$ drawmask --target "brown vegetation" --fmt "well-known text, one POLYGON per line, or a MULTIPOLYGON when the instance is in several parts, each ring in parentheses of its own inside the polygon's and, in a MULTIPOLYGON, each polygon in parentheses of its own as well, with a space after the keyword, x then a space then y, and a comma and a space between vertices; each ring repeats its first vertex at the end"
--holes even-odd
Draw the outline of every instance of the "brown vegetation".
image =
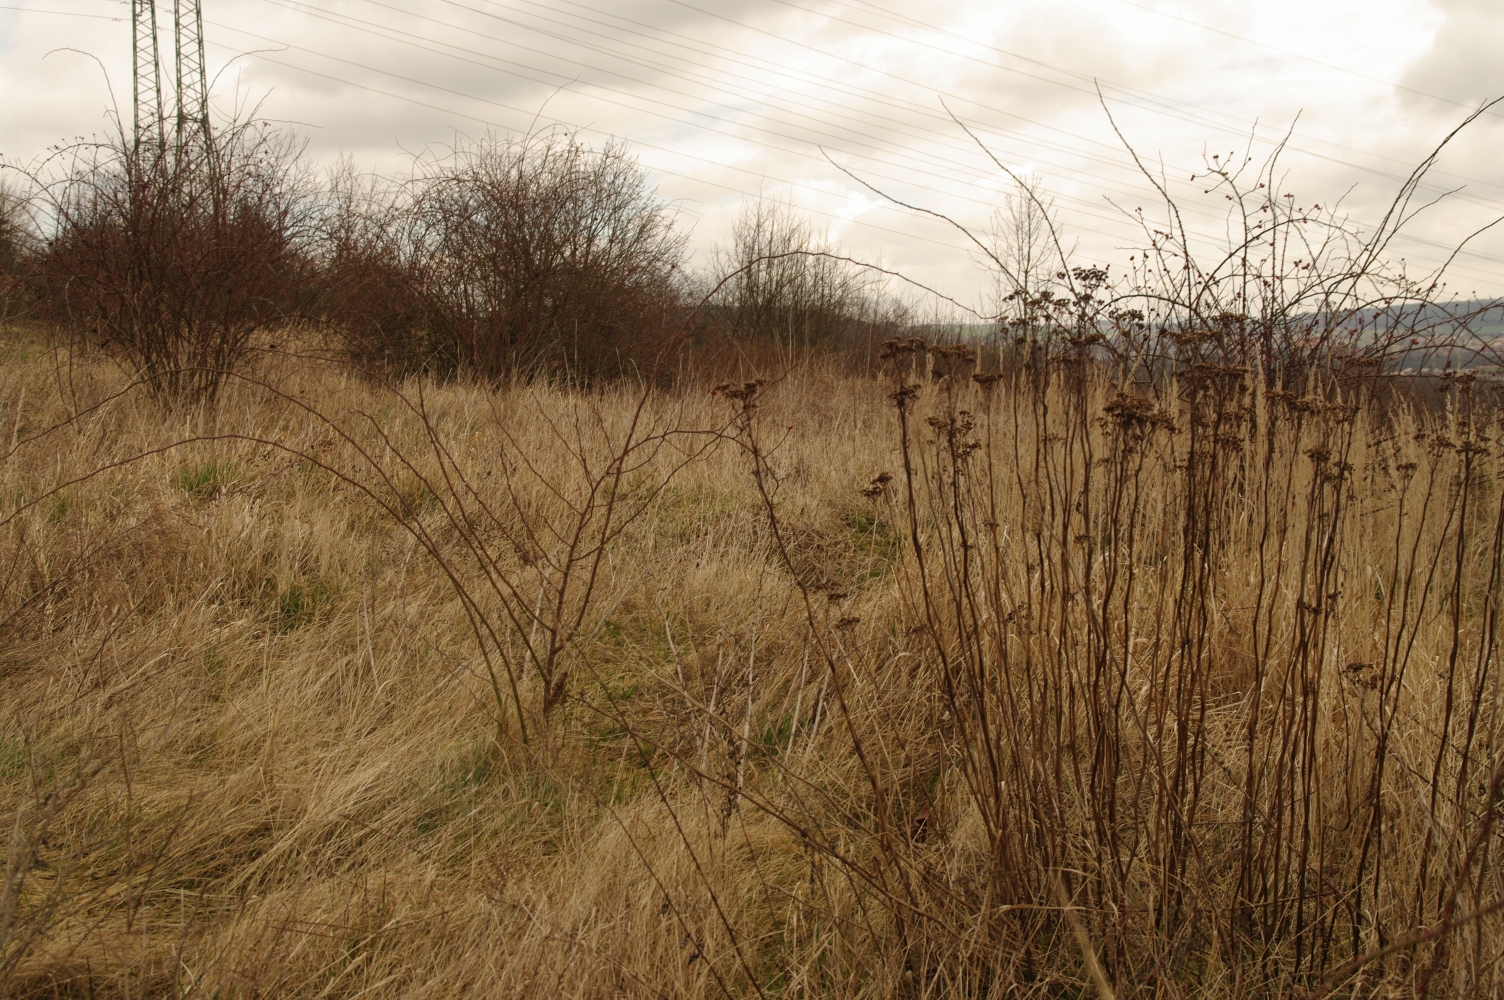
POLYGON ((1452 364, 1490 358, 1482 307, 1448 308, 1441 279, 1388 267, 1386 251, 1434 155, 1403 185, 1385 222, 1366 234, 1279 191, 1277 161, 1207 164, 1208 191, 1232 204, 1235 240, 1199 255, 1169 198, 1126 277, 1071 263, 1038 182, 1025 178, 988 240, 962 230, 1001 274, 994 333, 956 344, 868 293, 844 257, 765 205, 745 218, 726 272, 697 304, 686 290, 673 220, 618 148, 592 154, 566 136, 484 142, 432 163, 400 191, 348 173, 306 190, 292 148, 248 127, 211 155, 125 150, 34 188, 27 212, 8 208, 12 281, 36 325, 6 331, 0 381, 0 785, 8 836, 0 898, 0 994, 20 996, 246 996, 1271 997, 1504 996, 1504 888, 1496 863, 1504 785, 1498 621, 1504 586, 1504 431, 1495 383, 1452 364), (1446 359, 1440 399, 1421 406, 1393 389, 1389 373, 1414 354, 1446 359), (880 354, 851 349, 884 333, 880 354))
POLYGON ((628 152, 617 144, 592 152, 570 134, 547 133, 518 139, 489 137, 419 161, 414 179, 394 190, 371 190, 364 200, 339 199, 328 252, 342 292, 332 314, 357 355, 409 370, 421 368, 494 380, 564 372, 589 380, 610 379, 649 365, 677 325, 685 237, 628 152))
POLYGON ((46 235, 24 268, 33 285, 37 315, 65 336, 112 356, 164 398, 213 396, 224 373, 239 367, 257 346, 253 340, 299 317, 299 295, 309 284, 309 253, 316 234, 314 205, 298 169, 297 150, 290 136, 252 121, 217 132, 212 147, 194 143, 175 149, 115 141, 71 147, 56 154, 52 172, 38 173, 32 199, 48 222, 46 235))
POLYGON ((839 246, 821 235, 790 203, 776 201, 764 195, 744 206, 732 233, 731 245, 717 256, 716 272, 732 277, 716 300, 711 314, 721 341, 730 341, 744 351, 758 348, 787 367, 795 358, 817 351, 836 352, 853 361, 874 362, 881 341, 898 333, 910 322, 908 311, 881 293, 880 274, 845 257, 839 246))
MULTIPOLYGON (((1077 355, 972 379, 897 383, 801 367, 774 383, 592 392, 408 382, 399 394, 290 353, 228 383, 211 405, 167 409, 95 361, 60 382, 54 355, 13 337, 4 370, 3 777, 10 839, 0 921, 0 973, 9 995, 454 995, 1073 996, 1498 995, 1500 759, 1496 636, 1504 514, 1491 387, 1460 379, 1445 413, 1420 413, 1355 392, 1267 390, 1232 369, 1188 371, 1157 395, 1123 395, 1077 355)), ((929 371, 918 343, 891 346, 894 370, 929 371)))

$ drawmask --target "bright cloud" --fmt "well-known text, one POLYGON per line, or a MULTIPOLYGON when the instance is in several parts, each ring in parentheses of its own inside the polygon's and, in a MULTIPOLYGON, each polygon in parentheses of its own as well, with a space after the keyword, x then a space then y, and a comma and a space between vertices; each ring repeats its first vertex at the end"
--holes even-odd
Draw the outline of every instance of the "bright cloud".
MULTIPOLYGON (((1040 175, 1084 261, 1121 265, 1136 240, 1124 210, 1158 211, 1157 196, 1114 132, 1113 123, 1185 206, 1187 223, 1213 241, 1226 227, 1225 208, 1188 179, 1210 155, 1264 157, 1289 129, 1285 182, 1306 202, 1341 202, 1357 223, 1376 221, 1407 172, 1480 100, 1504 94, 1504 6, 1490 0, 1287 0, 1059 0, 1025 5, 959 0, 912 4, 886 0, 204 0, 217 106, 258 106, 265 116, 297 123, 318 160, 348 152, 374 168, 401 172, 414 152, 494 129, 514 132, 558 123, 631 143, 665 195, 682 206, 702 261, 728 236, 740 201, 762 190, 793 200, 856 254, 882 260, 963 300, 980 301, 987 288, 961 233, 881 199, 873 190, 981 228, 1011 184, 989 157, 1040 175)), ((12 0, 0 15, 0 154, 29 162, 53 144, 109 128, 106 110, 129 100, 129 6, 116 0, 12 0)), ((1426 194, 1461 191, 1416 220, 1411 238, 1395 246, 1417 270, 1436 265, 1460 237, 1504 213, 1504 163, 1496 154, 1504 116, 1490 113, 1459 137, 1441 159, 1426 194)), ((1504 294, 1504 237, 1487 233, 1454 265, 1453 288, 1504 294)))

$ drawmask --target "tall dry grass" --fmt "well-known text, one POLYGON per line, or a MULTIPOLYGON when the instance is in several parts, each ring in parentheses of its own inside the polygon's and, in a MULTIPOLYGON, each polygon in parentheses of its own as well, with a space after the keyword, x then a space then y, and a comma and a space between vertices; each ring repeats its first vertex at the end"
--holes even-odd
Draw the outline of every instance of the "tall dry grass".
MULTIPOLYGON (((462 386, 422 386, 428 420, 340 369, 272 358, 251 380, 232 380, 212 406, 165 408, 101 361, 72 367, 22 341, 8 345, 5 384, 4 732, 8 878, 2 918, 8 993, 225 991, 275 993, 372 988, 455 992, 463 982, 521 991, 564 977, 586 990, 683 965, 679 939, 711 920, 697 901, 675 916, 632 856, 678 857, 640 750, 614 725, 572 698, 555 707, 537 665, 518 678, 527 743, 504 679, 499 701, 457 583, 499 624, 507 595, 487 589, 483 564, 455 555, 452 580, 421 540, 453 556, 467 543, 446 514, 429 431, 521 531, 565 523, 584 472, 558 444, 581 412, 575 397, 542 386, 500 395, 462 386), (361 461, 324 419, 359 413, 379 467, 361 461), (393 510, 315 463, 363 476, 393 510), (623 899, 642 904, 634 924, 613 911, 623 899), (508 508, 504 482, 526 491, 508 508), (610 910, 612 932, 589 917, 610 910)), ((702 458, 612 543, 580 634, 570 641, 574 691, 627 699, 636 718, 676 732, 688 708, 678 688, 709 668, 690 649, 728 660, 783 620, 776 603, 760 612, 771 624, 741 619, 747 588, 777 589, 730 452, 702 458), (669 642, 684 653, 677 668, 659 656, 669 642)), ((495 525, 481 541, 513 579, 545 588, 543 559, 559 557, 550 534, 530 559, 495 525)), ((714 426, 713 397, 653 398, 651 421, 714 426)), ((598 423, 580 429, 612 434, 631 418, 632 395, 594 396, 598 423)), ((705 896, 690 870, 657 874, 676 898, 705 896)), ((697 715, 684 735, 718 758, 721 739, 697 715)), ((718 966, 697 962, 675 974, 690 989, 704 989, 718 966)), ((626 492, 683 460, 663 454, 619 488, 626 492)), ((727 887, 747 882, 751 874, 727 872, 727 887)))
POLYGON ((1497 621, 1504 511, 1493 387, 1453 379, 1445 410, 1417 409, 1356 382, 1271 388, 1242 369, 1204 364, 1124 394, 1080 346, 975 374, 968 353, 895 343, 881 379, 799 366, 768 382, 576 391, 540 383, 493 388, 414 381, 386 388, 290 349, 268 354, 199 406, 166 405, 104 361, 61 358, 12 334, 0 382, 0 775, 8 839, 0 921, 0 990, 15 996, 1227 996, 1493 996, 1501 994, 1497 621))

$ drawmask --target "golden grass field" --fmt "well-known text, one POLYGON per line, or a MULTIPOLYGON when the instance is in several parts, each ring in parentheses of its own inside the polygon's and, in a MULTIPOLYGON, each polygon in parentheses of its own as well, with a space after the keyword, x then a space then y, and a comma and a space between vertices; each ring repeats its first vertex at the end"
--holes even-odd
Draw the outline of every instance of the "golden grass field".
POLYGON ((209 403, 166 407, 99 357, 72 357, 13 332, 0 365, 0 772, 8 844, 0 917, 0 995, 23 997, 1199 997, 1504 995, 1497 827, 1502 761, 1497 619, 1504 557, 1504 448, 1483 383, 1450 389, 1448 409, 1417 412, 1359 386, 1251 392, 1229 371, 1200 370, 1155 393, 1122 396, 1078 361, 1016 366, 996 382, 922 378, 894 405, 895 381, 806 363, 762 386, 582 389, 373 382, 313 356, 271 351, 209 403))

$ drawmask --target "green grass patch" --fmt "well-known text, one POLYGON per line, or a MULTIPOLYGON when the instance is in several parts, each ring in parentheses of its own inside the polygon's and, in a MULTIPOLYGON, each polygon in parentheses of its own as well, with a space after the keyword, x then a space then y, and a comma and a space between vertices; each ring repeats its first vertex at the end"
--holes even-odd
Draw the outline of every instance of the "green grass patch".
POLYGON ((460 753, 440 762, 433 782, 423 799, 423 806, 415 822, 417 832, 425 834, 434 832, 473 804, 476 796, 486 789, 499 772, 495 745, 487 741, 476 741, 460 753))
POLYGON ((46 521, 51 524, 57 524, 65 520, 73 505, 71 493, 61 492, 43 501, 42 506, 46 521))
POLYGON ((176 486, 195 500, 212 500, 220 495, 240 477, 235 463, 226 461, 224 462, 211 462, 192 467, 184 467, 179 470, 176 480, 176 486))
POLYGON ((12 736, 0 741, 0 781, 9 781, 18 778, 26 773, 29 763, 29 756, 24 742, 20 737, 12 736))
POLYGON ((787 746, 795 724, 795 719, 791 713, 780 720, 768 720, 764 722, 755 736, 750 742, 749 751, 754 757, 768 759, 779 755, 787 746))
POLYGON ((266 608, 274 629, 282 633, 287 633, 311 624, 323 616, 332 606, 339 592, 327 583, 320 581, 307 584, 296 581, 279 590, 270 580, 262 589, 260 602, 266 608))
POLYGON ((887 575, 897 563, 900 557, 903 538, 883 521, 868 511, 858 510, 847 514, 843 520, 848 531, 848 541, 851 546, 873 560, 852 580, 852 585, 858 587, 887 575))

